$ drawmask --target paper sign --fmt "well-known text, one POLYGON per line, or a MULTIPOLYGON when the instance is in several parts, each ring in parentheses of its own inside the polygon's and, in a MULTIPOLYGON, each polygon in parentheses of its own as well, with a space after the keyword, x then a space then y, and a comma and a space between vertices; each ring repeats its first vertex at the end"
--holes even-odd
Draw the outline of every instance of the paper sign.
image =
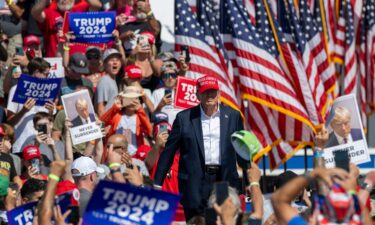
POLYGON ((172 222, 179 202, 180 196, 166 192, 152 189, 136 187, 129 184, 120 183, 102 180, 96 187, 84 214, 83 221, 83 225, 88 225, 105 224, 110 225, 121 224, 144 225, 149 225, 153 224, 162 225, 168 225, 172 222))
POLYGON ((92 104, 91 99, 87 90, 81 90, 83 91, 76 92, 62 96, 62 100, 65 112, 68 118, 70 119, 73 126, 70 130, 71 135, 72 139, 73 145, 75 145, 97 139, 102 138, 102 134, 101 129, 96 123, 95 111, 92 104))
POLYGON ((359 111, 356 99, 354 95, 345 95, 347 96, 342 96, 336 99, 331 110, 327 125, 329 133, 329 138, 324 150, 325 167, 330 168, 335 167, 334 152, 339 151, 347 151, 351 162, 355 164, 362 164, 370 161, 370 156, 368 149, 359 111))
POLYGON ((193 79, 191 79, 184 77, 179 76, 177 80, 177 84, 175 100, 174 106, 184 109, 190 108, 195 106, 199 104, 199 100, 197 99, 196 92, 196 81, 193 79))
POLYGON ((28 98, 32 98, 36 100, 36 105, 41 106, 45 105, 46 101, 54 101, 58 94, 60 88, 61 78, 40 78, 32 77, 26 74, 22 74, 18 81, 16 90, 12 101, 17 103, 24 104, 28 98))
POLYGON ((105 43, 109 42, 113 40, 112 32, 114 31, 116 23, 116 11, 110 11, 108 12, 93 12, 73 13, 69 13, 69 30, 72 31, 75 37, 74 42, 85 43, 105 43))
POLYGON ((7 216, 9 225, 21 225, 32 224, 34 216, 35 211, 35 207, 37 207, 37 202, 32 202, 24 205, 22 205, 12 210, 7 212, 7 216))
MULTIPOLYGON (((32 202, 20 206, 8 212, 7 211, 7 216, 9 224, 10 225, 25 225, 32 224, 35 213, 35 209, 37 206, 38 202, 32 202)), ((62 214, 64 214, 68 209, 68 207, 71 203, 71 199, 73 192, 67 192, 56 197, 55 201, 55 205, 59 205, 61 209, 62 214)))
POLYGON ((47 60, 46 61, 50 63, 51 67, 49 73, 48 78, 63 78, 65 75, 65 71, 63 65, 62 58, 60 57, 49 57, 43 59, 47 60))

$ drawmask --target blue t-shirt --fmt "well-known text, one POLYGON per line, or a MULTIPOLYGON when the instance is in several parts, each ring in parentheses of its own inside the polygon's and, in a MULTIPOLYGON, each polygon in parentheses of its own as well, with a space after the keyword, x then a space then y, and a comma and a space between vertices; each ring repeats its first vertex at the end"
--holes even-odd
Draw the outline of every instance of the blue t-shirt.
POLYGON ((308 225, 306 221, 300 216, 297 216, 293 217, 293 218, 289 220, 288 225, 308 225))

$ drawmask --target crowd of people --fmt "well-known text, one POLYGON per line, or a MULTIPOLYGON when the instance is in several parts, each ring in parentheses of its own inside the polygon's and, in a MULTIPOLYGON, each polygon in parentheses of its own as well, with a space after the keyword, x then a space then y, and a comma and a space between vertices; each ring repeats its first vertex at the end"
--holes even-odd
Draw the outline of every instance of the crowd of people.
MULTIPOLYGON (((337 168, 325 169, 322 154, 327 143, 334 145, 346 141, 345 137, 333 140, 324 127, 316 136, 314 152, 315 168, 301 177, 288 170, 276 177, 275 190, 270 194, 262 193, 261 172, 255 162, 245 162, 237 155, 230 138, 234 132, 244 130, 243 119, 238 111, 220 103, 220 88, 217 80, 209 74, 197 79, 196 94, 200 102, 197 106, 184 110, 175 106, 175 96, 178 76, 184 76, 189 70, 189 63, 185 55, 161 51, 161 24, 154 15, 148 0, 7 0, 0 10, 0 70, 1 74, 0 141, 0 224, 8 224, 7 212, 30 202, 38 202, 32 224, 65 224, 71 210, 63 213, 54 200, 57 196, 75 190, 79 191, 79 217, 82 218, 99 180, 109 180, 145 188, 153 188, 182 195, 173 222, 177 224, 263 224, 267 225, 328 224, 371 224, 375 209, 370 195, 375 184, 375 172, 369 172, 364 180, 355 164, 351 164, 348 172, 337 168), (82 45, 78 50, 74 34, 64 31, 64 18, 66 12, 92 12, 96 11, 116 11, 116 24, 112 41, 103 45, 82 45), (43 106, 36 105, 36 100, 30 97, 23 105, 13 101, 21 74, 39 78, 48 78, 52 66, 44 57, 61 57, 65 72, 56 101, 49 101, 43 106), (103 138, 74 145, 71 138, 71 128, 92 122, 100 126, 103 138), (79 98, 74 106, 79 116, 68 118, 60 97, 83 90, 89 91, 91 102, 79 98), (226 182, 228 197, 220 203, 216 182, 226 182), (90 112, 89 105, 94 105, 95 113, 90 112), (210 218, 208 209, 215 213, 210 218)), ((353 132, 351 139, 356 138, 353 132)))

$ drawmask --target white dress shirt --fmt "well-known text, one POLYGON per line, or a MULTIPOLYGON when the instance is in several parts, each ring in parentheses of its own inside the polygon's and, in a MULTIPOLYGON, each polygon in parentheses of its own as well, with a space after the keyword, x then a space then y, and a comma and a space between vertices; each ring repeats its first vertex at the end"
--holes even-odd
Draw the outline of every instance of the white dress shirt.
POLYGON ((205 165, 220 165, 220 112, 219 110, 210 117, 206 115, 201 106, 201 119, 203 139, 204 144, 205 160, 205 165))
POLYGON ((346 143, 344 142, 344 138, 339 135, 335 132, 334 133, 335 135, 339 144, 341 144, 339 145, 349 143, 353 142, 352 137, 350 133, 349 134, 347 137, 347 141, 346 143))

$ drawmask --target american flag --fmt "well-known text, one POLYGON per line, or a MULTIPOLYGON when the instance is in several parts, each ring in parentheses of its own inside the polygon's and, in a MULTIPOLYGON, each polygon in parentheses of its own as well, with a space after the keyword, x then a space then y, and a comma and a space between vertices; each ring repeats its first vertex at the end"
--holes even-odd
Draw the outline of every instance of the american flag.
POLYGON ((350 0, 343 0, 340 7, 339 16, 337 27, 336 37, 335 54, 336 61, 343 65, 342 74, 344 76, 343 89, 343 94, 357 94, 357 59, 355 49, 356 46, 354 28, 353 12, 352 7, 350 0))
MULTIPOLYGON (((303 84, 309 84, 302 87, 307 98, 306 105, 309 110, 311 109, 310 117, 312 121, 315 121, 320 124, 324 122, 323 119, 325 116, 328 104, 328 99, 318 68, 316 61, 317 55, 321 52, 325 53, 325 49, 323 48, 318 49, 321 41, 318 29, 311 15, 307 3, 303 0, 300 1, 300 21, 297 17, 297 13, 293 2, 289 0, 289 2, 285 2, 287 6, 286 20, 285 24, 291 29, 291 34, 294 40, 296 47, 296 52, 297 60, 301 61, 305 73, 299 73, 298 78, 303 84)), ((298 67, 299 64, 290 66, 298 67)), ((280 7, 285 7, 282 3, 280 7)))
MULTIPOLYGON (((335 66, 333 62, 330 58, 330 44, 328 27, 326 21, 326 16, 323 4, 321 0, 315 0, 313 10, 314 13, 305 9, 302 13, 300 5, 300 15, 301 25, 303 30, 305 29, 304 24, 310 22, 305 18, 311 18, 311 22, 318 28, 318 32, 312 32, 307 33, 310 40, 316 40, 310 46, 311 49, 317 64, 318 64, 318 72, 320 75, 327 93, 330 93, 331 99, 334 99, 338 94, 339 88, 336 77, 336 73, 335 66), (325 50, 325 52, 322 51, 325 50)), ((301 0, 301 4, 305 0, 301 0)))
MULTIPOLYGON (((198 21, 196 16, 192 11, 186 0, 175 0, 175 30, 176 50, 178 51, 182 45, 188 45, 191 59, 189 66, 189 71, 186 76, 195 79, 205 75, 209 75, 218 79, 221 92, 221 101, 226 104, 236 109, 239 109, 239 102, 233 87, 233 76, 228 69, 227 65, 223 62, 222 51, 219 46, 215 44, 212 46, 210 42, 214 41, 212 32, 208 32, 208 29, 205 29, 206 23, 202 26, 198 21)), ((209 26, 216 26, 213 24, 209 24, 209 26)))
MULTIPOLYGON (((237 60, 237 66, 239 70, 241 84, 244 98, 250 102, 250 125, 255 134, 261 135, 260 140, 264 140, 263 145, 267 150, 271 150, 270 155, 271 160, 270 162, 271 168, 275 168, 290 157, 295 150, 287 144, 289 148, 282 148, 281 140, 305 141, 310 140, 310 128, 303 129, 303 127, 312 127, 307 112, 299 100, 296 92, 289 79, 280 66, 274 55, 277 51, 275 46, 271 47, 265 42, 266 38, 261 38, 265 33, 260 34, 252 24, 246 12, 242 1, 238 0, 223 0, 222 9, 222 20, 226 22, 224 31, 231 37, 233 45, 233 51, 237 60)), ((269 33, 268 39, 271 40, 273 34, 269 33)))
POLYGON ((366 91, 367 102, 369 105, 372 112, 375 112, 375 0, 368 0, 366 6, 365 4, 366 10, 364 21, 364 32, 365 40, 362 41, 365 42, 366 56, 366 69, 367 75, 366 79, 367 83, 366 91))
POLYGON ((366 118, 367 120, 366 111, 366 83, 367 63, 366 57, 367 53, 366 36, 367 24, 368 22, 366 16, 366 12, 367 8, 366 4, 364 4, 362 10, 362 17, 360 23, 359 29, 358 48, 357 47, 358 60, 359 84, 359 102, 361 114, 362 118, 363 126, 367 126, 366 118))

